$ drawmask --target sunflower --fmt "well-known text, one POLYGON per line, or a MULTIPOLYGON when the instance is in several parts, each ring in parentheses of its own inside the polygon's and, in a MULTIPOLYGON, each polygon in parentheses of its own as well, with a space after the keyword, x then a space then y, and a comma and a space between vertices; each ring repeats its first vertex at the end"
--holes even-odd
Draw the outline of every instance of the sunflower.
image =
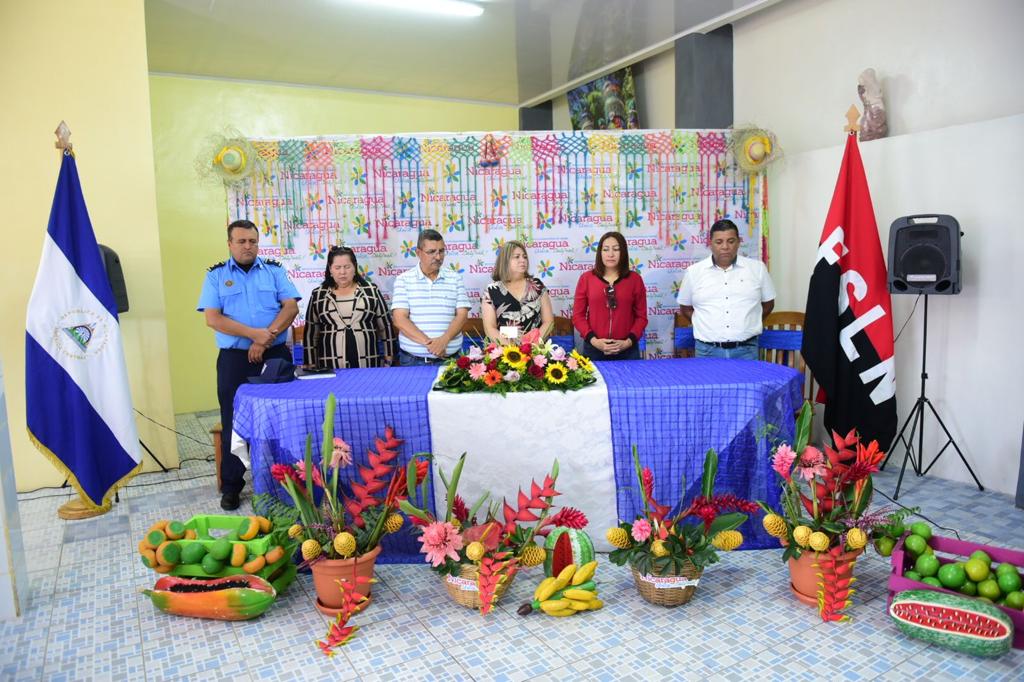
POLYGON ((511 368, 517 370, 525 369, 528 359, 527 357, 517 346, 505 346, 502 356, 505 363, 511 368))
POLYGON ((552 362, 547 365, 545 373, 546 380, 553 384, 560 384, 565 382, 568 378, 568 372, 565 366, 559 362, 552 362))
POLYGON ((577 362, 580 369, 587 372, 593 372, 594 368, 590 359, 584 356, 574 349, 571 353, 571 355, 577 362))

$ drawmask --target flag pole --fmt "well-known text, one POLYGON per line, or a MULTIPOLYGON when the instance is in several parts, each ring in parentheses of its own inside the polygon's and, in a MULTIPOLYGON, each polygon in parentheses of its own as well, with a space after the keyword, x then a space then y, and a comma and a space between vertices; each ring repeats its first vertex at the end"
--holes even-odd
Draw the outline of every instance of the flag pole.
MULTIPOLYGON (((100 516, 110 511, 111 506, 101 507, 96 507, 88 504, 81 499, 81 493, 78 497, 69 501, 58 508, 57 514, 61 519, 70 520, 78 520, 100 516)), ((74 156, 73 145, 70 141, 71 132, 65 121, 62 120, 54 132, 57 138, 55 146, 61 153, 74 156)))

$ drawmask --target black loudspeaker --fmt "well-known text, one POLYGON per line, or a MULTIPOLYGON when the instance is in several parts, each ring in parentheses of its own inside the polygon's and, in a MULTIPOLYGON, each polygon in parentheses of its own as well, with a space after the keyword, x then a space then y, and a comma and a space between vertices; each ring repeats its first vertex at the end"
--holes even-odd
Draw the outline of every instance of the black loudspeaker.
POLYGON ((107 277, 112 289, 116 304, 118 313, 129 312, 129 301, 120 260, 115 251, 105 245, 99 244, 99 247, 107 277))
POLYGON ((894 294, 925 294, 954 295, 959 293, 961 288, 960 239, 962 235, 958 221, 953 216, 936 214, 932 215, 917 215, 898 218, 890 226, 888 273, 889 291, 894 294))

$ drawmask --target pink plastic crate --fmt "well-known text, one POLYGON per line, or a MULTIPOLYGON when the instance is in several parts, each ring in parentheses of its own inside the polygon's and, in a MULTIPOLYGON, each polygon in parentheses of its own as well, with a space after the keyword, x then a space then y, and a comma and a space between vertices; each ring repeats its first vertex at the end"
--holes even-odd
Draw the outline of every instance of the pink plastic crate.
MULTIPOLYGON (((1024 552, 1001 548, 944 537, 933 536, 929 542, 942 564, 955 561, 939 555, 939 553, 961 557, 967 557, 976 550, 983 550, 991 557, 994 563, 1008 562, 1020 568, 1024 568, 1024 552)), ((903 549, 905 534, 897 543, 891 556, 892 571, 888 584, 889 593, 886 607, 890 606, 895 593, 910 589, 939 591, 964 596, 957 592, 909 579, 904 577, 905 571, 912 570, 913 565, 909 556, 903 549)), ((1024 611, 997 606, 1009 616, 1014 625, 1013 648, 1024 649, 1024 611)))

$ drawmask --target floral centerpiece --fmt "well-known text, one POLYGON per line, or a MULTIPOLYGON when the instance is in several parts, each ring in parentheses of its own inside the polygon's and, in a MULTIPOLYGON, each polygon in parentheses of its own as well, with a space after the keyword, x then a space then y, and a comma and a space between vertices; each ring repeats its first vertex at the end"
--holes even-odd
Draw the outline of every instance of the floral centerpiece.
POLYGON ((607 531, 606 538, 615 549, 608 558, 617 565, 630 564, 637 587, 643 598, 653 603, 674 606, 689 601, 705 568, 719 561, 717 550, 730 551, 741 545, 743 538, 737 528, 748 518, 748 514, 758 511, 757 504, 729 494, 715 494, 714 485, 717 474, 718 458, 714 450, 707 451, 704 462, 700 492, 688 504, 685 500, 685 478, 682 485, 684 496, 674 508, 658 503, 654 496, 655 481, 651 468, 642 468, 634 446, 633 455, 636 476, 643 504, 643 514, 631 522, 623 522, 607 531))
MULTIPOLYGON (((304 459, 293 463, 272 465, 271 474, 289 494, 298 513, 298 522, 288 530, 289 537, 300 541, 303 560, 310 565, 317 583, 321 609, 334 615, 342 603, 336 580, 350 580, 366 563, 371 576, 374 559, 380 551, 380 540, 386 533, 398 532, 405 520, 397 511, 400 504, 416 486, 424 485, 429 465, 427 458, 417 456, 412 458, 406 468, 397 466, 398 450, 403 442, 389 425, 385 430, 384 437, 375 439, 375 450, 367 453, 368 465, 359 467, 349 484, 339 480, 339 471, 353 464, 351 447, 340 438, 335 438, 333 429, 336 399, 332 392, 327 399, 322 431, 323 437, 319 462, 314 463, 312 455, 312 436, 307 436, 304 459), (337 560, 349 560, 350 565, 334 566, 343 573, 336 577, 325 578, 324 589, 317 577, 337 560)), ((369 595, 369 581, 358 581, 357 590, 364 596, 369 595)))
POLYGON ((805 403, 798 415, 794 445, 783 443, 776 447, 772 456, 772 466, 779 477, 782 489, 778 512, 762 502, 766 515, 763 520, 764 528, 786 546, 782 558, 790 564, 794 591, 801 600, 817 606, 824 621, 844 621, 849 617, 841 613, 850 603, 853 566, 875 527, 884 524, 890 515, 886 512, 866 513, 873 494, 872 474, 877 471, 885 454, 874 440, 865 446, 854 429, 845 436, 832 432, 832 443, 821 450, 809 443, 812 414, 810 403, 805 403))
POLYGON ((505 500, 500 504, 486 505, 490 494, 485 492, 470 508, 456 492, 466 455, 462 454, 449 478, 439 468, 439 473, 446 490, 444 515, 437 518, 426 509, 415 506, 408 500, 401 501, 401 508, 420 531, 421 550, 434 571, 445 577, 446 587, 455 600, 486 615, 508 587, 518 571, 544 562, 547 553, 536 541, 537 537, 546 535, 551 528, 561 526, 579 529, 587 524, 586 516, 569 506, 553 514, 553 498, 559 495, 555 487, 558 474, 557 459, 541 484, 531 481, 529 494, 520 489, 514 505, 505 500))
POLYGON ((482 347, 474 345, 465 353, 447 363, 434 388, 455 393, 485 391, 502 394, 525 391, 576 390, 596 382, 592 361, 574 350, 568 351, 548 340, 542 340, 538 329, 525 334, 520 344, 501 344, 491 341, 482 347))

